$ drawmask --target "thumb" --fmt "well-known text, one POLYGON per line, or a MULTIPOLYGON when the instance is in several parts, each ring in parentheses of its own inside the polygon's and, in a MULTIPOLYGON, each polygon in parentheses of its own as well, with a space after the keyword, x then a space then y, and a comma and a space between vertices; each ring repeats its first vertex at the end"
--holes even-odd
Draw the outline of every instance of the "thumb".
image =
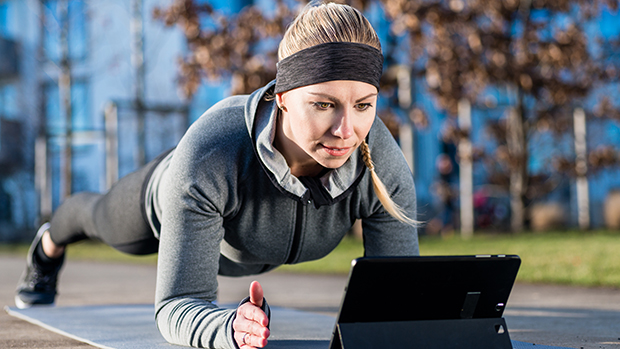
POLYGON ((250 302, 255 305, 262 308, 264 295, 262 287, 258 281, 253 281, 250 286, 249 292, 250 298, 250 302))

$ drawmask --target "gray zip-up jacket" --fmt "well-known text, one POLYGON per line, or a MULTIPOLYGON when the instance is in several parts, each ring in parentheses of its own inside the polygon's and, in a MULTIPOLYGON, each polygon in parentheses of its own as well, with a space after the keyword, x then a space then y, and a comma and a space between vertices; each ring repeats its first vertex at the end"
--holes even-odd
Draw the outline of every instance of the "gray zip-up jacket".
MULTIPOLYGON (((234 310, 218 308, 214 303, 217 295, 217 274, 236 276, 262 273, 283 264, 297 263, 322 258, 335 248, 356 219, 362 219, 365 256, 419 254, 416 229, 398 221, 385 212, 374 193, 369 171, 365 167, 357 150, 342 167, 328 172, 321 178, 297 178, 291 174, 284 158, 273 146, 276 113, 275 102, 265 100, 265 94, 273 89, 273 82, 250 95, 226 98, 211 108, 191 126, 174 151, 158 165, 149 181, 145 199, 148 219, 160 240, 156 292, 156 323, 165 340, 175 344, 211 348, 238 348, 233 338, 232 323, 236 314, 234 310)), ((382 122, 377 117, 367 138, 377 172, 395 201, 410 217, 415 218, 415 193, 412 175, 398 146, 382 122)))

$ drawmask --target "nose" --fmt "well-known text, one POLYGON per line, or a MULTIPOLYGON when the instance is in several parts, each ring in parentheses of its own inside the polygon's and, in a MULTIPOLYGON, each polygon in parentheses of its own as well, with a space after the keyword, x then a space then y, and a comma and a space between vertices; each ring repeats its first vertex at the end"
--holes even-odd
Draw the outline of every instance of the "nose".
POLYGON ((351 112, 347 110, 343 110, 342 112, 337 115, 332 130, 333 135, 340 138, 344 139, 348 139, 353 135, 354 131, 354 125, 353 125, 351 112))

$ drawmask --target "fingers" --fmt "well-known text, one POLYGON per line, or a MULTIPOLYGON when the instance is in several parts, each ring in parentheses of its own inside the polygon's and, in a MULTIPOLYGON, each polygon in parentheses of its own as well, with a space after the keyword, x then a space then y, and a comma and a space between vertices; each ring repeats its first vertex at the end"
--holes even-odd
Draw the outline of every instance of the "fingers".
POLYGON ((250 302, 241 305, 237 310, 237 315, 233 323, 234 334, 234 338, 238 345, 242 349, 248 349, 261 348, 267 345, 267 339, 270 335, 270 331, 267 327, 269 323, 269 319, 262 309, 264 293, 262 287, 259 282, 255 281, 251 283, 249 290, 250 298, 250 302))
POLYGON ((233 324, 235 331, 249 332, 258 336, 264 336, 266 339, 270 330, 266 328, 269 323, 269 319, 263 310, 251 303, 246 303, 237 309, 237 320, 235 320, 235 324, 233 324))
POLYGON ((239 332, 235 332, 234 337, 240 349, 246 349, 261 348, 266 346, 268 342, 266 338, 259 337, 252 335, 248 333, 239 332))
POLYGON ((265 346, 270 333, 269 329, 266 327, 268 323, 268 319, 265 313, 260 308, 250 302, 244 304, 237 309, 237 315, 233 323, 234 337, 240 348, 261 348, 265 346))
POLYGON ((257 330, 251 333, 258 335, 261 335, 259 328, 267 329, 269 323, 269 319, 262 309, 251 303, 246 303, 237 308, 237 318, 239 321, 239 328, 235 328, 235 330, 239 330, 243 332, 251 332, 252 328, 257 330))
POLYGON ((250 296, 250 302, 255 305, 259 307, 262 307, 263 303, 263 297, 264 299, 263 291, 262 287, 258 281, 253 281, 250 286, 249 292, 250 296))

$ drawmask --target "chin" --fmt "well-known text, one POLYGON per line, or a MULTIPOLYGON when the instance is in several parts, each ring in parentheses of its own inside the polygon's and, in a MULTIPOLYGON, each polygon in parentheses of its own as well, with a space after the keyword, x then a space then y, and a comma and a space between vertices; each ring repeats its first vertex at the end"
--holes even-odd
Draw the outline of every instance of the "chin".
POLYGON ((328 160, 320 162, 321 165, 326 168, 331 169, 336 169, 344 165, 348 159, 348 156, 346 159, 342 160, 328 160))

